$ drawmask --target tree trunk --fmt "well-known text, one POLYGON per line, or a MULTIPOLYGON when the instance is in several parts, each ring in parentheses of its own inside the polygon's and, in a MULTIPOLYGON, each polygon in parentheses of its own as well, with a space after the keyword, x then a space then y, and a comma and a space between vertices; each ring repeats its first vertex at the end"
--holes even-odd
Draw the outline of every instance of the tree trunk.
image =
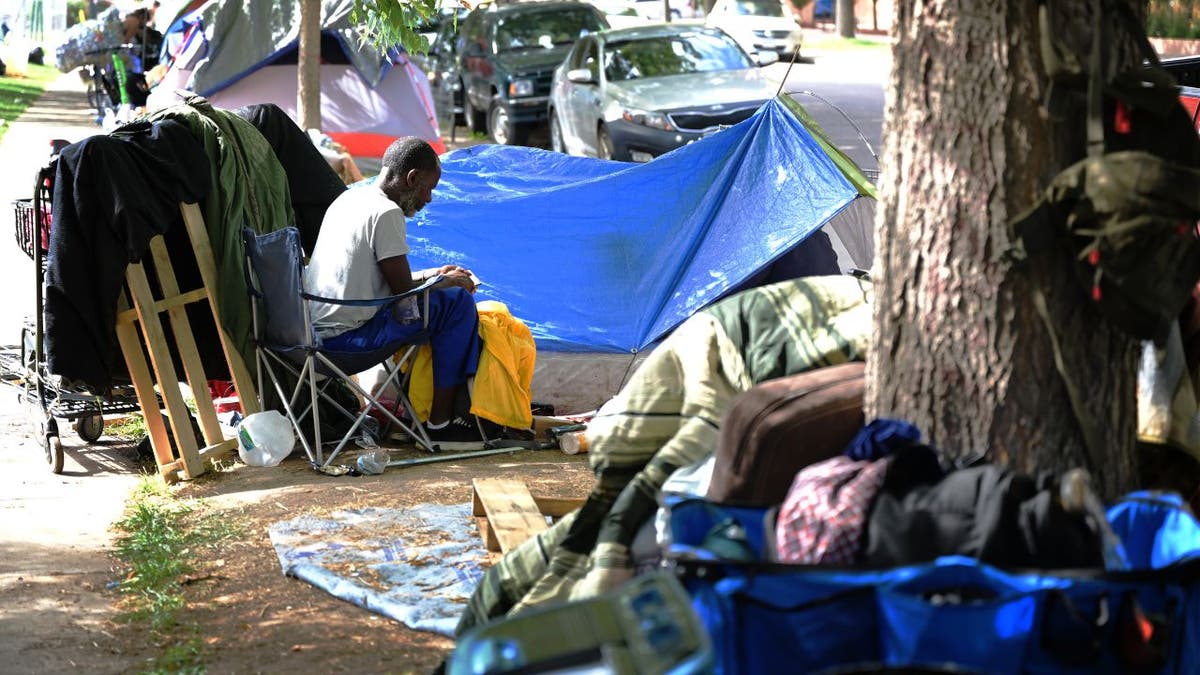
POLYGON ((838 35, 844 38, 852 38, 855 36, 856 26, 854 7, 854 0, 836 0, 835 13, 836 13, 835 22, 838 35))
MULTIPOLYGON (((929 442, 950 459, 985 452, 990 460, 1027 472, 1086 467, 1102 495, 1108 499, 1136 486, 1136 361, 1139 344, 1102 321, 1064 259, 1041 265, 1015 263, 1007 222, 1035 201, 1050 177, 1084 155, 1085 111, 1081 96, 1051 118, 1042 106, 1049 85, 1038 50, 1037 3, 998 3, 991 0, 902 0, 897 6, 893 68, 885 115, 880 204, 876 222, 875 340, 868 361, 867 416, 908 419, 921 428, 929 442), (1032 301, 1035 287, 1044 288, 1049 313, 1064 353, 1065 369, 1080 391, 1105 443, 1099 458, 1090 458, 1061 376, 1055 366, 1049 334, 1032 301)), ((1060 0, 1055 32, 1086 64, 1091 32, 1092 0, 1060 0)), ((1117 57, 1110 42, 1103 48, 1127 65, 1138 62, 1126 49, 1117 57)))
POLYGON ((322 0, 300 0, 301 17, 298 53, 298 78, 297 111, 298 123, 304 129, 321 129, 320 92, 320 40, 322 0))
POLYGON ((672 22, 670 0, 661 0, 662 8, 664 15, 663 22, 672 22))

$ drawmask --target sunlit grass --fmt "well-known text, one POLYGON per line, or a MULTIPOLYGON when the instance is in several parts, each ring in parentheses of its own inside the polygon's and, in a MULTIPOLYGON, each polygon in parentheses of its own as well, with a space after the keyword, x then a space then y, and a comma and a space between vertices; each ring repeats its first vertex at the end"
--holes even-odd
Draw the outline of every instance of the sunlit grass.
POLYGON ((203 672, 203 646, 197 626, 188 622, 182 615, 187 603, 182 591, 186 578, 202 568, 208 554, 219 542, 241 536, 241 529, 227 516, 210 511, 202 500, 177 498, 163 481, 156 476, 142 478, 129 498, 124 515, 114 526, 116 532, 115 553, 126 567, 125 577, 119 584, 120 591, 125 595, 119 620, 144 626, 163 651, 144 672, 203 672))
POLYGON ((835 35, 826 35, 816 38, 806 35, 805 40, 801 48, 801 54, 807 49, 813 49, 823 51, 885 50, 890 48, 890 44, 887 40, 876 38, 845 38, 835 35))
POLYGON ((18 118, 43 92, 47 84, 61 75, 58 69, 48 66, 29 64, 24 75, 0 76, 0 139, 6 133, 12 122, 18 118))

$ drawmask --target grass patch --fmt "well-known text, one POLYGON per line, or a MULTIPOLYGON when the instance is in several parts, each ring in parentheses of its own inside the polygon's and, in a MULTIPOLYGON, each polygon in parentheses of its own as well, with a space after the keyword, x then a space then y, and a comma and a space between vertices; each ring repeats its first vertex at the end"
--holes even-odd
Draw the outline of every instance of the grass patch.
POLYGON ((202 500, 177 498, 157 476, 142 478, 128 500, 124 516, 113 526, 117 533, 115 548, 116 556, 127 566, 127 574, 118 586, 124 596, 119 620, 147 627, 155 643, 162 646, 164 650, 145 671, 151 673, 203 672, 203 644, 199 637, 199 627, 187 622, 182 613, 187 604, 182 592, 184 582, 202 568, 208 552, 218 543, 242 535, 240 528, 225 515, 210 511, 202 500))
POLYGON ((0 137, 1 139, 15 119, 38 99, 44 90, 47 84, 62 75, 57 69, 49 66, 30 64, 23 75, 17 75, 0 77, 0 137))
POLYGON ((886 40, 866 38, 845 38, 835 35, 812 39, 806 38, 801 47, 801 54, 804 54, 806 47, 822 51, 850 51, 873 50, 886 50, 891 48, 890 42, 886 40))
POLYGON ((105 424, 105 434, 126 440, 137 441, 149 434, 146 425, 145 420, 141 413, 133 413, 125 417, 105 424))

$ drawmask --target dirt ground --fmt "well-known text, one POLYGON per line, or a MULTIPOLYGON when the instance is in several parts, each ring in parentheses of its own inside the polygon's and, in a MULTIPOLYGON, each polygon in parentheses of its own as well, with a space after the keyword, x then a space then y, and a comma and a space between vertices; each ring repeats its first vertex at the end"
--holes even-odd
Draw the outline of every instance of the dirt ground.
MULTIPOLYGON (((273 468, 249 467, 230 457, 227 468, 175 487, 180 496, 199 498, 240 526, 245 535, 204 553, 204 564, 185 581, 183 593, 188 603, 179 620, 197 626, 205 648, 201 661, 210 673, 331 672, 380 673, 428 673, 435 669, 453 648, 453 640, 431 633, 411 630, 395 621, 336 598, 305 582, 284 576, 266 530, 272 523, 306 514, 318 515, 339 509, 369 507, 407 508, 427 503, 452 504, 470 502, 472 478, 500 476, 524 480, 534 495, 553 497, 583 497, 593 482, 584 455, 568 456, 556 450, 519 451, 509 454, 387 470, 384 475, 330 477, 311 470, 300 452, 273 468)), ((96 616, 92 629, 60 633, 41 645, 59 652, 52 663, 23 662, 15 672, 52 672, 67 652, 78 655, 65 661, 88 672, 139 672, 167 646, 153 644, 147 630, 113 621, 119 594, 107 586, 122 573, 116 560, 110 566, 59 590, 57 600, 68 610, 84 607, 96 616)), ((131 472, 139 467, 129 446, 94 446, 71 456, 105 454, 108 461, 126 464, 131 472)), ((31 582, 10 601, 44 602, 45 589, 31 582)), ((423 456, 415 451, 391 447, 393 459, 423 456)), ((36 612, 29 612, 30 630, 36 631, 40 621, 36 612)))
MULTIPOLYGON (((380 476, 330 477, 316 473, 296 456, 273 468, 236 467, 186 485, 180 493, 202 498, 244 524, 246 538, 222 545, 202 577, 212 575, 187 587, 187 619, 201 625, 208 655, 203 661, 213 673, 250 673, 286 670, 308 672, 431 672, 452 649, 453 641, 435 634, 410 630, 394 621, 335 598, 302 581, 284 577, 266 531, 269 524, 305 514, 319 514, 338 509, 368 507, 406 508, 426 503, 456 504, 471 501, 471 479, 492 476, 514 477, 525 481, 533 494, 556 497, 583 497, 593 482, 584 456, 567 456, 553 449, 394 469, 380 476)), ((395 451, 393 457, 419 456, 415 451, 395 451)))

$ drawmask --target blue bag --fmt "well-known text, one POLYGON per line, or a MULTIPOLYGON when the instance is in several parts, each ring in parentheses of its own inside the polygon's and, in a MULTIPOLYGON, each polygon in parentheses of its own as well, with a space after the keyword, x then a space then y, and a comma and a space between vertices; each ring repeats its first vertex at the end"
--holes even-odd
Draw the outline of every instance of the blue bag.
POLYGON ((666 555, 687 586, 694 608, 712 637, 718 673, 845 672, 924 668, 989 673, 1200 673, 1200 558, 1192 556, 1160 569, 1107 573, 1102 570, 1064 571, 1004 571, 964 557, 947 557, 925 564, 878 570, 807 567, 766 562, 770 536, 766 509, 720 505, 695 498, 668 504, 670 542, 666 555), (713 552, 744 551, 736 560, 713 552))

